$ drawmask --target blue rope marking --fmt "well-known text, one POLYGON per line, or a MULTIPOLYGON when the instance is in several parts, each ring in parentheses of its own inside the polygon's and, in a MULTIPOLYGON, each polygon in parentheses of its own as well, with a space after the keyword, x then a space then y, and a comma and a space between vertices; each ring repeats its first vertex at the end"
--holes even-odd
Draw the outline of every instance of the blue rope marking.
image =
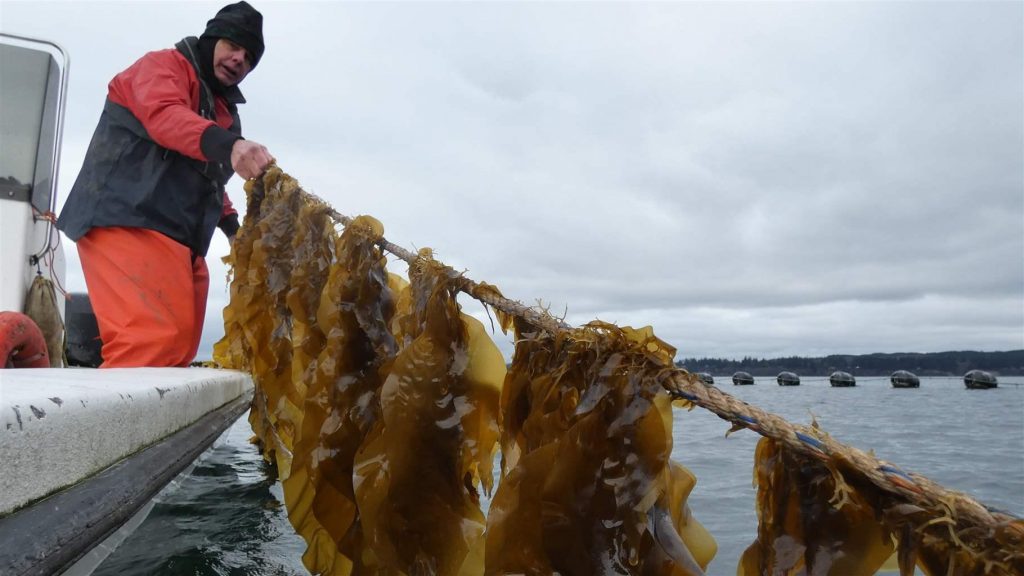
POLYGON ((758 420, 752 417, 743 415, 741 414, 737 414, 736 417, 750 424, 754 425, 758 425, 758 420))
POLYGON ((673 391, 673 395, 692 401, 696 402, 698 400, 697 396, 678 390, 680 391, 673 391))
POLYGON ((814 438, 810 436, 798 432, 795 433, 796 437, 805 443, 810 445, 816 449, 823 452, 824 450, 824 446, 821 442, 814 438))
POLYGON ((886 474, 890 474, 898 476, 912 483, 917 483, 914 480, 901 470, 897 468, 888 465, 884 465, 880 467, 879 466, 879 470, 886 474))

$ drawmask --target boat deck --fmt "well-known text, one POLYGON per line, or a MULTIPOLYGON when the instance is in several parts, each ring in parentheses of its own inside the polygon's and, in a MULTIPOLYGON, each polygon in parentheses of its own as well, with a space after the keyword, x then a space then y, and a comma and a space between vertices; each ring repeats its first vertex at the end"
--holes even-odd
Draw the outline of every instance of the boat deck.
POLYGON ((0 370, 0 463, 0 516, 82 480, 195 422, 211 411, 252 391, 251 379, 242 372, 201 368, 147 368, 109 369, 65 368, 44 369, 0 370))

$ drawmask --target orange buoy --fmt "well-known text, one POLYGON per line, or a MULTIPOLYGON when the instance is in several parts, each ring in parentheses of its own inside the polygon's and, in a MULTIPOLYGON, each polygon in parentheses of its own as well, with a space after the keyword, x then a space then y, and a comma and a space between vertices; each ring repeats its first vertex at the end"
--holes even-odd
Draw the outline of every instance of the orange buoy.
POLYGON ((40 329, 32 319, 26 315, 18 312, 4 311, 0 313, 0 357, 3 361, 3 368, 42 368, 49 367, 49 359, 45 339, 40 329))

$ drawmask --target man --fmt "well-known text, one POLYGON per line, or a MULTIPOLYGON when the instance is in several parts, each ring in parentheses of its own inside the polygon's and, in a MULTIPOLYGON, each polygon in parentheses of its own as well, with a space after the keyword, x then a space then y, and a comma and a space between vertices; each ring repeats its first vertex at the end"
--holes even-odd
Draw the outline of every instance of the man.
POLYGON ((258 177, 274 159, 263 145, 243 139, 236 105, 246 102, 237 86, 258 63, 264 51, 261 14, 244 0, 221 8, 200 37, 185 38, 172 49, 150 52, 111 80, 105 105, 80 172, 58 220, 58 227, 76 243, 102 342, 103 367, 158 366, 187 366, 196 356, 204 320, 209 279, 204 257, 217 226, 232 240, 240 224, 223 186, 234 172, 247 179, 258 177))

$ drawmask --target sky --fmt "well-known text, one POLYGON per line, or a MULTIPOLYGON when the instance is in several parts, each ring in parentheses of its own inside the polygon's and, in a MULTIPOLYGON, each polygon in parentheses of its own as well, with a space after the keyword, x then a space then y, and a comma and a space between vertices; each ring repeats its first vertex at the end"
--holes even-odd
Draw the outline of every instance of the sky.
MULTIPOLYGON (((281 168, 344 215, 370 214, 384 223, 386 239, 412 250, 431 246, 440 260, 526 304, 543 306, 575 326, 596 319, 632 326, 652 325, 657 335, 678 349, 677 357, 739 357, 1024 349, 1024 2, 288 2, 253 0, 264 16, 265 55, 241 86, 249 102, 240 108, 245 136, 268 147, 281 168)), ((198 35, 224 2, 61 2, 0 0, 0 31, 55 41, 68 52, 71 64, 57 205, 61 207, 82 162, 111 78, 147 51, 168 48, 185 35, 198 35)), ((209 256, 211 289, 201 358, 223 333, 227 242, 218 231, 209 256)), ((65 242, 70 289, 85 290, 76 250, 65 242)), ((227 188, 237 206, 245 203, 238 177, 227 188)), ((463 307, 487 322, 481 307, 465 295, 463 307)), ((494 339, 509 358, 511 340, 498 332, 494 339)))

